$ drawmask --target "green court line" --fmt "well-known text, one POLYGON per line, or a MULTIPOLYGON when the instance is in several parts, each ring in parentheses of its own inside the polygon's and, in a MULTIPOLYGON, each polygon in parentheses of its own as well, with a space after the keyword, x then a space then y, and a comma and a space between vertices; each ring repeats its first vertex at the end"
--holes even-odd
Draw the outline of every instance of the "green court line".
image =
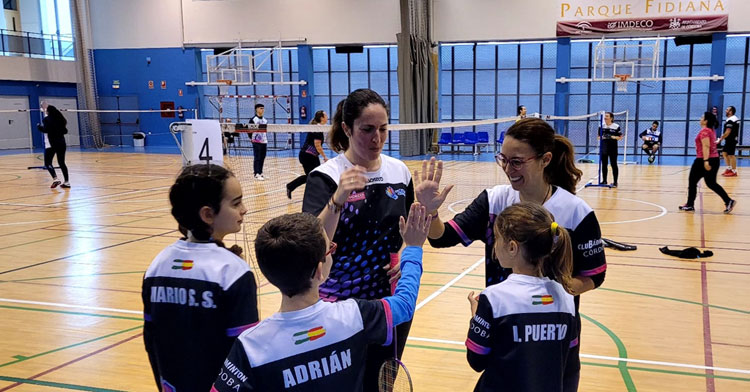
MULTIPOLYGON (((710 375, 703 373, 694 373, 690 372, 660 369, 637 367, 632 367, 632 366, 627 369, 634 371, 640 371, 656 373, 661 373, 673 375, 677 375, 697 377, 707 378, 722 379, 734 381, 750 382, 750 378, 745 378, 732 376, 710 375)), ((582 362, 581 365, 613 368, 617 368, 618 365, 598 363, 588 362, 582 362)))
POLYGON ((81 342, 58 348, 41 353, 28 356, 22 356, 22 359, 16 359, 16 360, 0 364, 0 368, 42 356, 50 354, 83 345, 90 343, 135 330, 143 327, 142 325, 138 325, 138 326, 119 331, 95 338, 81 342))
MULTIPOLYGON (((618 357, 623 358, 628 358, 626 347, 616 334, 604 325, 594 319, 579 312, 580 316, 598 327, 608 334, 615 344, 618 350, 618 357)), ((619 369, 624 382, 629 392, 634 392, 637 390, 629 373, 627 363, 628 362, 620 361, 617 366, 619 369)))
POLYGON ((10 382, 17 383, 28 384, 47 387, 54 388, 75 390, 97 392, 123 392, 125 391, 94 387, 62 383, 47 381, 28 379, 4 376, 0 375, 0 380, 10 382))
POLYGON ((702 304, 704 303, 687 300, 644 293, 635 292, 623 290, 608 288, 601 287, 596 290, 610 291, 613 292, 641 296, 666 300, 689 304, 701 306, 707 306, 707 307, 745 314, 750 314, 750 311, 746 310, 736 309, 717 305, 705 304, 707 305, 702 304))
POLYGON ((143 317, 122 316, 101 314, 93 313, 77 312, 60 310, 37 308, 26 307, 6 305, 0 305, 0 309, 1 308, 16 310, 32 311, 41 312, 62 314, 73 315, 77 315, 95 317, 117 319, 129 320, 138 321, 143 321, 143 317))
MULTIPOLYGON (((730 376, 712 375, 708 375, 705 373, 698 373, 679 371, 638 367, 628 367, 629 370, 634 371, 639 371, 657 373, 661 373, 673 375, 678 375, 696 377, 711 377, 717 379, 722 379, 734 381, 750 382, 750 378, 746 378, 730 376)), ((465 353, 467 349, 462 349, 414 344, 407 343, 405 347, 410 347, 429 350, 447 351, 450 352, 465 353)), ((620 365, 589 362, 581 362, 581 366, 591 366, 611 368, 620 368, 620 365)))
POLYGON ((116 272, 100 273, 77 275, 69 275, 57 276, 34 278, 20 279, 14 280, 10 280, 7 282, 22 282, 42 280, 58 279, 69 278, 86 277, 99 276, 113 275, 128 274, 144 274, 146 271, 125 271, 123 272, 116 272))

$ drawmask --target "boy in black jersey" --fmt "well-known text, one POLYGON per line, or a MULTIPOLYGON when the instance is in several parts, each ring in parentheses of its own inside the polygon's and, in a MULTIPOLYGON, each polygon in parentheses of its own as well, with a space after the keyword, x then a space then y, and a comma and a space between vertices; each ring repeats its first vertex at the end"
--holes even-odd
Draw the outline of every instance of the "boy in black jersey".
POLYGON ((215 382, 212 391, 277 391, 281 390, 302 391, 362 391, 368 344, 391 345, 394 326, 411 319, 414 311, 422 268, 422 248, 431 220, 424 207, 415 202, 410 209, 408 220, 400 219, 400 232, 406 246, 402 253, 401 264, 402 275, 393 296, 375 300, 350 299, 333 303, 320 300, 318 286, 326 280, 331 269, 332 256, 338 246, 328 239, 321 223, 315 216, 305 213, 289 214, 270 220, 259 230, 255 244, 257 259, 262 273, 283 293, 280 311, 246 331, 237 340, 215 382))
POLYGON ((653 163, 662 141, 661 134, 658 128, 660 123, 658 121, 654 121, 650 127, 638 135, 643 141, 641 148, 648 156, 648 162, 653 163))

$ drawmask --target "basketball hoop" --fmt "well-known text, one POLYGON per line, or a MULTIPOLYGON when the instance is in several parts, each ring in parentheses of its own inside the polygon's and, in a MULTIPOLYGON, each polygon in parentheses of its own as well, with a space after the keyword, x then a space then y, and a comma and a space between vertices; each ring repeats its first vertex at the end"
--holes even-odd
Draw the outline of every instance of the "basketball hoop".
POLYGON ((618 92, 627 92, 628 90, 628 79, 629 79, 631 75, 627 74, 615 74, 614 77, 620 81, 615 81, 616 85, 616 88, 618 92))
POLYGON ((225 84, 223 85, 218 86, 219 91, 219 95, 227 95, 229 91, 229 88, 232 84, 232 80, 228 79, 219 79, 218 81, 217 79, 217 83, 221 83, 225 84))

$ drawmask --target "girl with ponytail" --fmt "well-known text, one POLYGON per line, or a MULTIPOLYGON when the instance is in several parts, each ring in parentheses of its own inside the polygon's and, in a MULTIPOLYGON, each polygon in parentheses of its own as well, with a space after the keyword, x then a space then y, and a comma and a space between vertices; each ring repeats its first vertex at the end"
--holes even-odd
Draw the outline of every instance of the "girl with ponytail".
POLYGON ((472 313, 471 324, 466 342, 468 362, 475 371, 483 372, 474 391, 497 390, 554 391, 570 390, 577 382, 572 374, 565 374, 566 364, 572 348, 578 345, 578 325, 576 321, 574 300, 571 294, 572 248, 569 234, 541 205, 530 202, 521 202, 505 209, 496 219, 493 228, 495 240, 493 250, 501 266, 513 270, 508 278, 501 283, 488 287, 476 298, 473 291, 469 295, 472 313))
MULTIPOLYGON (((577 185, 583 173, 575 166, 573 146, 569 140, 556 132, 545 120, 534 118, 526 118, 518 121, 507 130, 501 152, 495 156, 496 162, 506 175, 510 184, 494 186, 481 192, 465 210, 446 222, 441 220, 438 211, 451 189, 452 184, 439 191, 442 174, 442 162, 432 160, 423 162, 421 172, 415 171, 414 178, 417 201, 426 207, 433 216, 428 238, 432 247, 438 248, 455 246, 460 243, 467 246, 477 239, 485 243, 485 273, 487 286, 503 282, 513 271, 498 264, 493 252, 495 240, 492 231, 494 221, 506 208, 521 202, 532 202, 543 206, 557 217, 557 223, 570 233, 573 252, 572 277, 566 287, 575 297, 576 311, 579 306, 579 295, 600 286, 605 279, 606 265, 599 223, 593 210, 585 201, 575 195, 577 185)), ((574 375, 565 379, 577 381, 580 365, 577 345, 572 360, 568 362, 568 372, 574 375)), ((565 390, 575 390, 575 384, 565 390)), ((576 319, 580 327, 580 316, 576 319)))
POLYGON ((242 188, 232 173, 221 166, 201 164, 184 168, 170 189, 169 198, 172 207, 171 211, 184 237, 169 245, 155 257, 145 274, 142 289, 142 298, 144 306, 144 343, 159 390, 209 390, 237 336, 258 321, 256 281, 246 262, 238 256, 242 249, 235 245, 231 250, 226 249, 222 241, 226 235, 238 232, 241 228, 243 217, 247 211, 242 200, 242 188))

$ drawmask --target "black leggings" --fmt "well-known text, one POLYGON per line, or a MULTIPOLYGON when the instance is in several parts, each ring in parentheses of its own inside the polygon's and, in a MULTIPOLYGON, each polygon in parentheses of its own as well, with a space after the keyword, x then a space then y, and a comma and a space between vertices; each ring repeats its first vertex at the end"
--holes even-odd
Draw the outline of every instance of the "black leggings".
POLYGON ((717 156, 713 158, 709 158, 708 162, 711 167, 710 171, 706 171, 704 167, 704 162, 702 158, 696 158, 690 170, 689 176, 688 199, 686 205, 690 206, 694 206, 694 202, 697 194, 697 185, 701 178, 703 178, 706 185, 709 188, 722 198, 723 201, 726 205, 731 199, 723 188, 717 184, 716 179, 720 164, 720 160, 717 156))
POLYGON ((264 161, 266 156, 267 148, 267 143, 252 143, 254 156, 253 157, 254 174, 262 174, 263 172, 264 161))
POLYGON ((69 181, 68 170, 65 161, 66 146, 63 142, 63 144, 55 144, 51 147, 45 149, 44 154, 44 166, 46 167, 53 179, 57 177, 52 161, 53 157, 57 154, 57 161, 62 171, 65 183, 69 181))
MULTIPOLYGON (((378 376, 381 365, 388 359, 393 358, 394 352, 394 347, 392 343, 390 346, 373 345, 369 345, 367 350, 366 367, 364 377, 364 392, 378 392, 378 376)), ((397 332, 397 336, 398 357, 401 358, 403 353, 412 321, 411 320, 401 324, 396 327, 397 332)))
POLYGON ((611 162, 614 183, 618 183, 618 177, 619 173, 617 163, 618 152, 616 148, 611 149, 604 149, 600 155, 601 159, 602 180, 605 184, 607 182, 608 172, 608 161, 611 162))
POLYGON ((302 150, 299 154, 299 160, 303 167, 305 174, 299 176, 286 185, 290 192, 291 192, 306 182, 307 176, 311 171, 320 165, 320 161, 317 155, 310 154, 302 150))

